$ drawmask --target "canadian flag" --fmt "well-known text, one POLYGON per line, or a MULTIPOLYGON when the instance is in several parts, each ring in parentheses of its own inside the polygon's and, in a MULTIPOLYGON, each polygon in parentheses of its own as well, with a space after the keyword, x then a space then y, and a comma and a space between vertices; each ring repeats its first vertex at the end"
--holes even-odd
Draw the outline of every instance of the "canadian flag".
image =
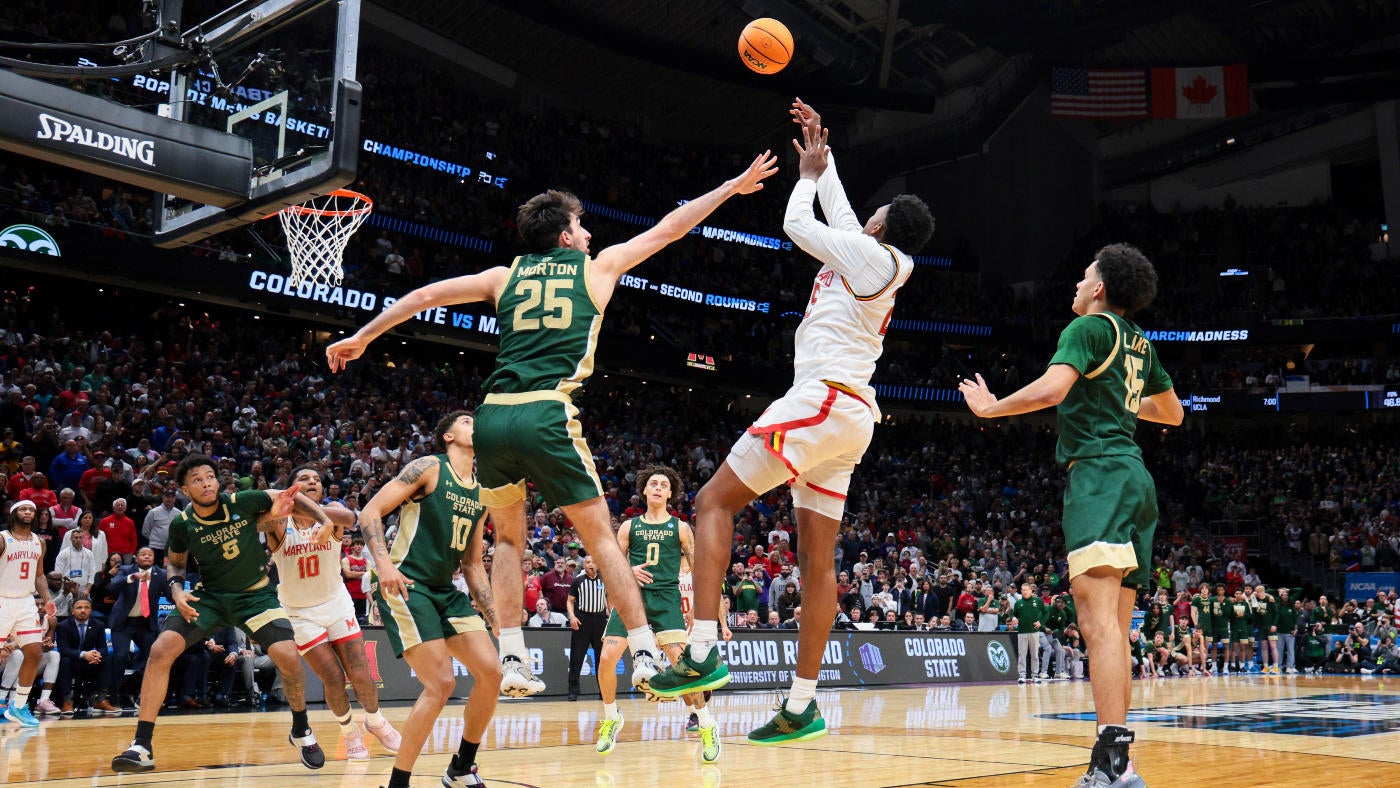
POLYGON ((1152 68, 1152 114, 1158 118, 1204 119, 1229 117, 1248 114, 1250 107, 1247 65, 1237 65, 1191 68, 1152 68))

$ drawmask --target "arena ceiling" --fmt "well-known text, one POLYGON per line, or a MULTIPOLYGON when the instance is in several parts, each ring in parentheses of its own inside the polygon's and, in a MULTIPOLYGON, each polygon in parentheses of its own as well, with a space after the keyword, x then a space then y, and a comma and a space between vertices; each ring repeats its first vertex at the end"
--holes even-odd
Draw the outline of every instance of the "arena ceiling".
MULTIPOLYGON (((1277 78, 1284 89, 1307 88, 1311 82, 1367 76, 1363 92, 1399 95, 1387 38, 1400 30, 1400 3, 1389 0, 795 0, 371 0, 378 5, 519 73, 526 87, 602 113, 642 116, 659 132, 738 142, 761 138, 786 122, 785 99, 796 94, 838 115, 865 110, 892 110, 926 116, 931 124, 997 122, 1056 65, 1136 66, 1250 63, 1256 83, 1277 78), (744 69, 736 54, 737 33, 749 19, 761 16, 778 17, 794 32, 798 57, 781 75, 757 76, 744 69)), ((1276 95, 1279 105, 1312 101, 1307 90, 1276 95)))

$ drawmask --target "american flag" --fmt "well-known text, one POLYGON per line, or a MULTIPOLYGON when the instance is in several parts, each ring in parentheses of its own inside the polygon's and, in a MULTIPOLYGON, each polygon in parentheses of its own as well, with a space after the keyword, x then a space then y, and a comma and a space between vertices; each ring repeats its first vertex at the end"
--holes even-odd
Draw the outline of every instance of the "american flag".
POLYGON ((1103 119, 1120 119, 1143 118, 1148 117, 1148 87, 1146 71, 1142 69, 1052 68, 1052 115, 1060 117, 1103 119))

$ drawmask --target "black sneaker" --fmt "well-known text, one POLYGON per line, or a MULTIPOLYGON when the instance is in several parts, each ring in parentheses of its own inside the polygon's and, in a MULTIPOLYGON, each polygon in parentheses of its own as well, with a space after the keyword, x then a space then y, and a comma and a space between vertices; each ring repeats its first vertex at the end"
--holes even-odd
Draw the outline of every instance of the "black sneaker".
POLYGON ((153 753, 146 747, 133 741, 130 747, 122 753, 112 759, 111 766, 112 770, 119 773, 134 773, 152 771, 154 767, 153 753))
POLYGON ((312 732, 303 737, 296 737, 289 732, 288 742, 300 749, 300 756, 302 764, 310 769, 321 769, 325 764, 325 753, 319 746, 312 732))
POLYGON ((474 764, 464 771, 457 771, 457 756, 454 754, 440 781, 443 788, 484 788, 486 784, 480 776, 478 766, 474 764))

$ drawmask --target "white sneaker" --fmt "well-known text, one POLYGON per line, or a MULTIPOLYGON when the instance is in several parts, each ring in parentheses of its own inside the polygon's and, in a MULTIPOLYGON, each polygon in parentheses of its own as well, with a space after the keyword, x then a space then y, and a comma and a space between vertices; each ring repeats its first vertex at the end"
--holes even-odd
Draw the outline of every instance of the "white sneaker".
POLYGON ((634 667, 631 678, 631 682, 634 689, 650 696, 649 681, 664 668, 648 651, 636 651, 633 660, 634 667))
POLYGON ((501 693, 509 697, 522 698, 538 694, 544 691, 546 687, 545 683, 533 674, 528 664, 513 655, 507 655, 502 658, 502 674, 501 693))
POLYGON ((1049 678, 1048 674, 1045 672, 1041 672, 1037 674, 1037 678, 1041 680, 1045 680, 1049 678))
POLYGON ((40 699, 35 706, 40 715, 60 715, 60 708, 50 699, 40 699))
POLYGON ((370 759, 369 751, 364 741, 363 734, 358 725, 352 723, 351 731, 343 736, 345 744, 348 761, 366 761, 370 759))

